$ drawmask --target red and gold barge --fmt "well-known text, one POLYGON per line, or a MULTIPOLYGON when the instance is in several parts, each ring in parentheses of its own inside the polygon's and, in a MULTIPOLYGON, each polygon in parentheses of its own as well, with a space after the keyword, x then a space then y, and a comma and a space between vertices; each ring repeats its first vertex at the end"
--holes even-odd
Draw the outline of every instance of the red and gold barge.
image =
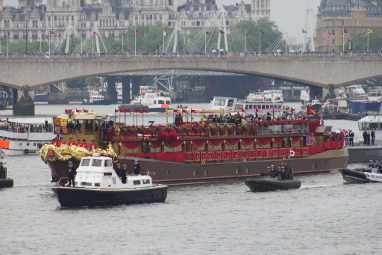
POLYGON ((45 162, 50 166, 53 175, 57 180, 67 176, 68 161, 72 160, 77 168, 81 157, 90 155, 95 152, 113 157, 123 164, 127 164, 130 174, 135 159, 139 160, 142 172, 149 172, 153 177, 153 181, 168 184, 183 184, 219 181, 242 178, 254 177, 265 171, 268 166, 287 162, 292 165, 294 173, 303 173, 324 172, 341 169, 347 167, 348 157, 347 149, 343 147, 343 136, 331 133, 330 127, 320 126, 317 118, 311 117, 305 120, 259 121, 248 124, 213 124, 205 122, 202 117, 202 122, 186 122, 178 126, 169 125, 157 126, 130 126, 120 123, 106 123, 106 116, 98 115, 91 113, 69 113, 65 118, 80 125, 73 130, 68 128, 67 134, 62 135, 67 144, 70 138, 84 140, 90 144, 91 140, 96 140, 99 150, 86 152, 82 148, 77 150, 75 146, 61 146, 60 148, 46 147, 41 150, 40 154, 45 162))

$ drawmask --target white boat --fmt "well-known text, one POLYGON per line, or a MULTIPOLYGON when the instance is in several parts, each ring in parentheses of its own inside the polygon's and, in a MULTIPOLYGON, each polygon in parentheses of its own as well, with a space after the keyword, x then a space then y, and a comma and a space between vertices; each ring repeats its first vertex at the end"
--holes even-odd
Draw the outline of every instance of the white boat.
POLYGON ((114 170, 112 159, 107 157, 83 157, 81 161, 80 165, 76 171, 75 181, 75 187, 56 185, 53 189, 62 207, 96 206, 141 203, 164 202, 167 196, 167 191, 168 185, 152 184, 152 179, 150 175, 128 175, 124 184, 114 170))
POLYGON ((256 102, 264 102, 264 97, 262 93, 263 92, 252 92, 254 93, 249 93, 246 98, 247 101, 256 102))
POLYGON ((12 156, 28 154, 33 154, 38 153, 41 148, 44 144, 50 143, 55 135, 53 133, 52 118, 14 118, 7 121, 1 124, 0 129, 0 149, 8 156, 12 156))
POLYGON ((122 98, 123 94, 122 89, 122 83, 116 83, 117 98, 117 102, 120 103, 122 103, 122 98))
POLYGON ((382 100, 381 93, 382 92, 378 91, 370 90, 372 91, 368 91, 367 96, 369 101, 374 102, 381 102, 382 100))
POLYGON ((233 109, 234 103, 238 102, 237 98, 230 97, 226 97, 214 96, 213 100, 210 103, 210 109, 213 110, 228 110, 233 109))
POLYGON ((104 95, 102 95, 103 91, 98 91, 94 90, 96 91, 89 91, 89 99, 84 99, 82 103, 84 105, 110 105, 112 100, 106 99, 104 95))
POLYGON ((264 90, 262 94, 263 94, 265 103, 266 102, 270 102, 281 103, 283 102, 283 94, 281 90, 264 90))
POLYGON ((258 110, 277 109, 282 109, 283 107, 283 103, 269 102, 252 102, 244 101, 242 102, 238 102, 234 103, 233 109, 236 110, 242 109, 245 110, 258 109, 258 110))
POLYGON ((171 109, 171 97, 166 93, 162 91, 155 91, 151 89, 146 90, 148 91, 142 91, 139 96, 132 100, 130 104, 132 105, 139 104, 143 105, 148 106, 149 110, 149 112, 165 112, 167 108, 168 109, 171 109))
POLYGON ((368 100, 367 95, 361 85, 353 85, 349 86, 345 87, 347 88, 343 88, 338 91, 340 95, 340 97, 344 98, 362 100, 368 100))
POLYGON ((299 92, 301 92, 300 95, 300 102, 309 102, 310 100, 309 90, 305 89, 304 89, 299 92))

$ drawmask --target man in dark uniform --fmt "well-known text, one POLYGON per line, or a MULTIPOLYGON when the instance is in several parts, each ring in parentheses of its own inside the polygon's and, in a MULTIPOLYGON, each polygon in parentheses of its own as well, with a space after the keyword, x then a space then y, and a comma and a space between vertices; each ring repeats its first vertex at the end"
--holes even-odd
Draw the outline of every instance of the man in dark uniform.
POLYGON ((290 169, 287 163, 285 161, 284 166, 284 170, 286 179, 288 179, 289 181, 290 177, 290 169))
POLYGON ((349 135, 349 144, 350 146, 354 146, 354 132, 351 131, 353 130, 350 130, 349 135))
POLYGON ((371 145, 375 145, 375 129, 373 128, 371 132, 371 145))
POLYGON ((134 166, 134 175, 139 175, 140 167, 139 163, 138 163, 137 159, 135 159, 134 166))
POLYGON ((73 187, 75 186, 74 180, 75 174, 75 170, 73 164, 73 162, 71 161, 69 161, 68 174, 69 183, 68 186, 71 186, 72 183, 73 187))
POLYGON ((115 170, 118 177, 120 178, 121 176, 121 166, 119 162, 118 161, 117 166, 116 170, 115 170))
POLYGON ((123 168, 121 171, 120 175, 122 183, 125 184, 126 182, 127 170, 126 163, 125 165, 124 163, 123 168))
POLYGON ((369 167, 370 169, 374 168, 374 164, 372 160, 370 160, 369 167))
POLYGON ((366 129, 365 130, 363 133, 364 145, 367 145, 368 137, 368 135, 366 129))

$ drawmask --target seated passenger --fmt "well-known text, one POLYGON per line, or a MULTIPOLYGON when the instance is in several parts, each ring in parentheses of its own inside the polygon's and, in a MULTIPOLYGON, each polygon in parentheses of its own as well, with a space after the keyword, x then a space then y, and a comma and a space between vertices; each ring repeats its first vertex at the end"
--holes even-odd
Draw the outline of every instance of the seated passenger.
POLYGON ((95 140, 92 140, 92 143, 90 145, 90 150, 94 150, 92 149, 96 150, 97 148, 97 143, 96 145, 95 140))

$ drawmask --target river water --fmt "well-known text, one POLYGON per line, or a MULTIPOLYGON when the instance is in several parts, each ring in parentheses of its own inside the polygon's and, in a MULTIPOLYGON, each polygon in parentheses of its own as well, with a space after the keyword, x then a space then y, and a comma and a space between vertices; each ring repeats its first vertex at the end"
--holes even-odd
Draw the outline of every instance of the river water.
MULTIPOLYGON (((193 254, 380 254, 380 244, 382 233, 382 219, 380 215, 382 208, 382 184, 345 185, 340 173, 336 171, 324 174, 297 176, 302 182, 302 188, 298 190, 261 193, 251 193, 242 180, 215 184, 173 187, 169 188, 168 196, 165 203, 93 208, 61 209, 51 189, 49 167, 37 156, 6 157, 9 177, 14 179, 15 184, 13 188, 0 190, 0 254, 193 254)), ((60 114, 66 106, 45 106, 36 106, 36 115, 60 114)), ((331 125, 335 128, 357 129, 356 121, 327 121, 326 125, 331 125)), ((97 112, 110 113, 116 108, 112 106, 93 107, 97 112)), ((163 121, 163 117, 156 117, 158 121, 163 121)))

